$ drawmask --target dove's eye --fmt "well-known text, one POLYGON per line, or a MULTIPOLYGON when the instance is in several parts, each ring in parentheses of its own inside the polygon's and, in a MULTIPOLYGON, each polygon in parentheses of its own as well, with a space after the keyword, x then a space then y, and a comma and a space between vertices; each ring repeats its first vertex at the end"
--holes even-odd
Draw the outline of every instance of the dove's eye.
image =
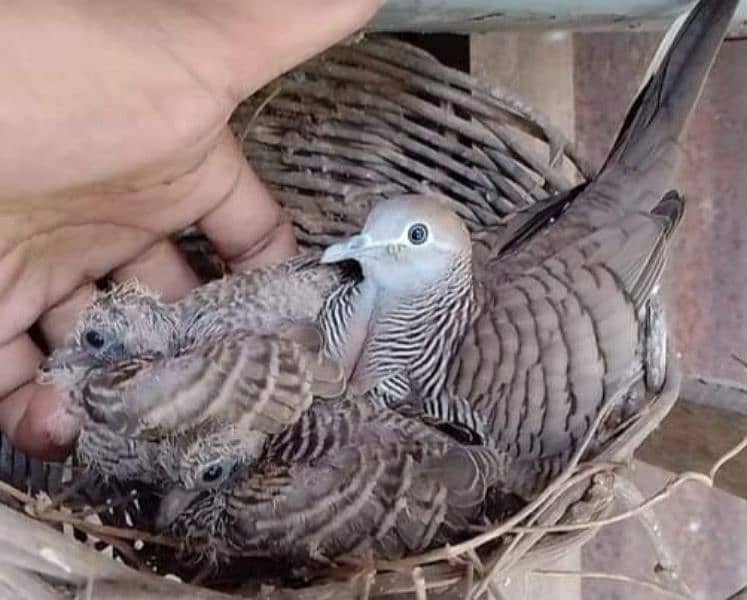
POLYGON ((224 471, 223 467, 220 465, 213 465, 204 470, 201 477, 202 482, 210 484, 215 482, 222 478, 224 471))
POLYGON ((100 349, 104 346, 105 342, 103 335, 99 332, 92 329, 85 332, 84 337, 86 343, 91 347, 95 349, 100 349))
POLYGON ((191 480, 196 487, 209 488, 215 488, 221 485, 227 480, 233 477, 240 468, 241 462, 234 459, 228 458, 222 460, 207 464, 196 472, 196 477, 191 480))
POLYGON ((420 223, 416 223, 409 228, 408 233, 408 239, 411 244, 416 245, 420 245, 426 242, 428 238, 428 228, 424 224, 420 223))

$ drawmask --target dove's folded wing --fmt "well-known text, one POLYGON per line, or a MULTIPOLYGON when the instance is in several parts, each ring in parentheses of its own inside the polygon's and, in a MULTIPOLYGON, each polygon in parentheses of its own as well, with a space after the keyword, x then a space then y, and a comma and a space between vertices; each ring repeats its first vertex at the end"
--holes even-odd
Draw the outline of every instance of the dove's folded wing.
POLYGON ((312 548, 329 558, 344 554, 361 554, 370 549, 379 557, 394 558, 410 551, 422 550, 456 532, 467 533, 467 524, 478 516, 490 485, 496 483, 502 470, 502 463, 496 453, 484 447, 464 447, 439 441, 407 443, 364 442, 340 448, 313 462, 292 463, 280 472, 257 473, 229 496, 228 507, 233 525, 231 546, 289 553, 295 548, 312 548))
MULTIPOLYGON (((598 409, 641 362, 639 335, 640 308, 646 303, 662 272, 669 236, 682 213, 682 199, 669 193, 653 213, 630 213, 616 223, 591 232, 530 267, 515 268, 511 254, 496 268, 503 276, 483 272, 479 273, 486 292, 481 299, 481 312, 468 331, 460 349, 458 368, 453 371, 451 384, 456 395, 469 399, 490 425, 499 443, 523 457, 548 457, 575 447, 598 409)), ((545 243, 541 234, 536 245, 529 239, 525 253, 545 243)))
POLYGON ((104 423, 114 431, 128 436, 155 437, 181 432, 208 422, 222 422, 275 435, 297 420, 300 414, 307 409, 315 395, 330 396, 341 392, 344 386, 340 369, 320 354, 291 339, 268 336, 255 336, 238 334, 205 340, 177 357, 145 357, 127 360, 91 375, 80 391, 85 408, 94 421, 104 423))

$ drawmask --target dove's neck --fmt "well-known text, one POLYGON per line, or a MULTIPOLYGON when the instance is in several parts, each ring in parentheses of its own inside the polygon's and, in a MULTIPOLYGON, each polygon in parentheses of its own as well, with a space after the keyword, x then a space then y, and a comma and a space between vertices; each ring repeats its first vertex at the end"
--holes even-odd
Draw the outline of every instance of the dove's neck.
POLYGON ((387 402, 403 400, 413 388, 422 399, 437 397, 445 384, 450 360, 455 348, 459 344, 472 317, 475 303, 475 294, 470 260, 466 257, 456 260, 447 277, 429 286, 405 294, 377 287, 375 280, 365 279, 351 291, 350 310, 346 325, 348 345, 341 356, 351 389, 357 392, 375 391, 386 397, 387 402))

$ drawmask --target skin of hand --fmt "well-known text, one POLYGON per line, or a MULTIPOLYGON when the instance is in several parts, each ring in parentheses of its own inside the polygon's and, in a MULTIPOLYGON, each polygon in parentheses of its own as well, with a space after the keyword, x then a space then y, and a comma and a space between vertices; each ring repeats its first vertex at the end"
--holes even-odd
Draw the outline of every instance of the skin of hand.
POLYGON ((247 164, 225 123, 238 102, 275 77, 362 27, 377 9, 382 0, 276 0, 270 3, 248 0, 136 0, 124 4, 115 0, 49 0, 6 5, 0 20, 0 78, 4 81, 0 104, 0 315, 0 427, 20 450, 42 458, 62 458, 77 433, 78 425, 65 409, 65 401, 51 387, 37 385, 33 379, 43 353, 27 332, 36 323, 50 350, 60 345, 72 329, 78 312, 91 300, 96 280, 109 274, 116 282, 134 277, 172 301, 199 283, 168 237, 188 225, 198 224, 234 271, 261 265, 293 254, 296 249, 291 227, 270 194, 247 164))

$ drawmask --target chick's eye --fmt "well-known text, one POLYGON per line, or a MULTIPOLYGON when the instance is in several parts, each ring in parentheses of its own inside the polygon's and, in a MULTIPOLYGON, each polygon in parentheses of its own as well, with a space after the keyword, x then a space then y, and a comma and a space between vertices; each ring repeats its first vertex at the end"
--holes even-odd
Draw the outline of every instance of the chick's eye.
POLYGON ((101 333, 95 330, 87 330, 84 335, 85 342, 91 347, 95 349, 99 349, 103 347, 105 343, 105 339, 101 333))
POLYGON ((201 478, 204 483, 213 483, 221 478, 223 474, 223 467, 219 465, 212 465, 205 470, 202 474, 201 478))
POLYGON ((420 245, 424 243, 428 238, 428 230, 425 225, 420 223, 416 223, 409 228, 408 233, 408 239, 412 245, 420 245))

